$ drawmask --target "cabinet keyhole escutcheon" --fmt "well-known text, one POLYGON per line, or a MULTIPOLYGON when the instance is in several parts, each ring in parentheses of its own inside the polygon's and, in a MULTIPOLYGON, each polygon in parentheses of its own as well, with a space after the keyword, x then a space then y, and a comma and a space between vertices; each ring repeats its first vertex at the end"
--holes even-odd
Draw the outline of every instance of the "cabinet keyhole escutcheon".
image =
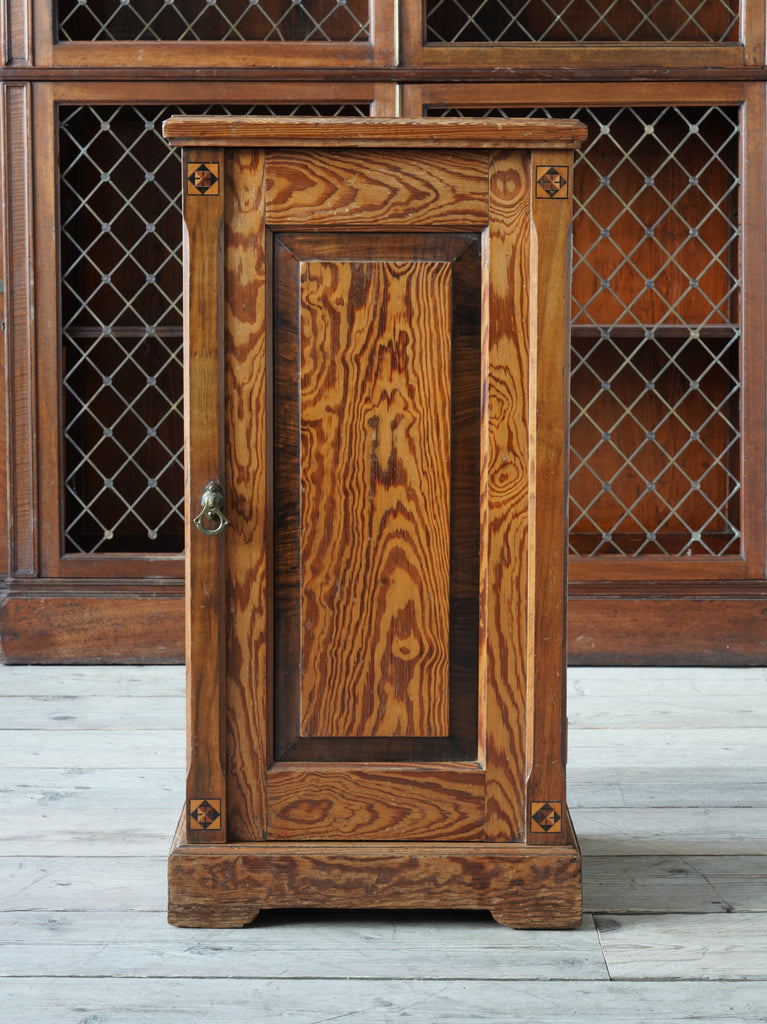
POLYGON ((214 536, 222 532, 229 522, 224 513, 224 494, 220 485, 216 481, 211 481, 206 486, 201 497, 201 511, 193 521, 195 526, 206 535, 214 536))

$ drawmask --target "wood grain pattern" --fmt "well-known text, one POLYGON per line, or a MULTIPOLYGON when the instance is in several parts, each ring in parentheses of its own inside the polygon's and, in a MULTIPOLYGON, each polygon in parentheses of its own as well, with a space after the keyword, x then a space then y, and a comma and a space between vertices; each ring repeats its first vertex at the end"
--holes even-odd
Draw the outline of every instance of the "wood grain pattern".
POLYGON ((486 244, 488 294, 484 297, 485 315, 487 400, 483 457, 485 530, 482 537, 485 545, 482 600, 486 635, 486 765, 487 769, 486 832, 487 841, 516 840, 524 833, 525 709, 527 696, 528 536, 529 462, 529 339, 531 328, 531 307, 530 168, 529 154, 493 154, 490 166, 490 221, 486 244))
POLYGON ((487 153, 452 152, 448 161, 442 153, 377 152, 374 166, 365 154, 351 149, 320 151, 281 151, 267 154, 267 217, 271 226, 337 225, 340 217, 345 226, 413 226, 460 225, 464 229, 484 227, 487 221, 487 153))
MULTIPOLYGON (((533 398, 530 427, 532 452, 529 584, 528 687, 534 695, 527 709, 527 738, 528 760, 527 808, 534 802, 559 801, 565 807, 566 717, 566 491, 568 438, 569 330, 569 231, 572 199, 544 199, 533 193, 532 216, 537 248, 537 267, 531 335, 531 394, 533 398)), ((528 842, 542 845, 566 843, 566 833, 528 831, 528 842)), ((556 153, 543 150, 533 154, 534 178, 558 159, 556 153)), ((561 160, 572 180, 572 154, 566 154, 561 160)))
MULTIPOLYGON (((219 295, 223 284, 222 244, 224 187, 217 196, 184 196, 185 261, 188 271, 184 299, 184 391, 186 484, 185 502, 186 580, 186 646, 189 765, 187 779, 187 801, 214 798, 221 801, 221 814, 216 831, 189 831, 189 841, 226 842, 226 800, 224 729, 225 662, 224 535, 206 536, 194 527, 192 520, 200 508, 200 497, 209 480, 224 482, 222 402, 223 374, 223 304, 211 302, 211 293, 219 295)), ((223 163, 223 154, 216 150, 201 150, 197 156, 198 161, 223 163)))
POLYGON ((308 736, 446 735, 448 729, 450 361, 450 263, 304 263, 301 284, 301 620, 302 734, 308 736))
POLYGON ((186 848, 176 840, 169 861, 169 922, 178 926, 235 927, 249 923, 261 909, 296 906, 331 909, 362 905, 371 908, 489 909, 500 923, 517 928, 576 928, 581 921, 580 859, 577 848, 535 849, 518 844, 426 843, 402 843, 399 847, 376 843, 274 843, 231 845, 225 848, 186 848), (210 886, 211 874, 216 876, 217 888, 210 886))
POLYGON ((7 517, 10 545, 10 570, 16 576, 35 576, 38 568, 38 486, 35 463, 37 455, 36 370, 33 348, 34 326, 34 296, 32 275, 35 255, 34 236, 30 207, 32 168, 31 133, 31 90, 27 83, 3 87, 3 132, 6 148, 3 189, 3 202, 8 220, 6 241, 8 258, 5 289, 6 315, 4 326, 8 333, 7 347, 9 394, 9 477, 11 504, 7 517))
POLYGON ((264 779, 269 750, 268 713, 270 609, 268 559, 272 521, 268 514, 269 442, 268 382, 271 366, 267 328, 270 308, 266 289, 267 257, 263 214, 264 158, 260 151, 234 151, 227 160, 226 187, 226 279, 224 408, 226 424, 226 473, 227 513, 230 523, 226 531, 227 643, 227 782, 231 836, 239 840, 259 840, 265 835, 265 796, 264 779))
POLYGON ((527 149, 539 142, 553 148, 569 148, 582 142, 586 136, 585 127, 575 120, 526 118, 443 118, 438 121, 432 119, 380 118, 375 119, 336 117, 330 118, 207 116, 173 116, 163 124, 163 134, 171 145, 190 146, 206 146, 214 139, 217 146, 322 148, 344 146, 405 149, 409 148, 490 149, 527 149))
POLYGON ((428 765, 357 767, 338 765, 318 767, 282 767, 269 772, 267 783, 269 810, 268 839, 273 840, 315 840, 460 841, 477 840, 482 838, 484 811, 484 772, 480 769, 433 763, 428 765))
POLYGON ((479 236, 468 233, 426 232, 393 232, 382 235, 340 231, 303 233, 279 232, 274 239, 275 321, 274 517, 275 599, 274 704, 275 759, 297 761, 445 761, 477 758, 479 522, 480 312, 481 273, 479 236), (450 263, 451 351, 450 456, 449 735, 425 737, 385 736, 319 738, 299 736, 300 704, 300 561, 301 484, 300 468, 298 316, 301 264, 318 260, 364 262, 374 260, 450 263))
POLYGON ((12 587, 0 602, 0 628, 3 661, 9 664, 81 664, 87 651, 87 661, 94 664, 184 664, 184 602, 183 585, 174 581, 155 587, 139 581, 117 589, 91 583, 84 586, 67 581, 39 594, 40 588, 31 589, 12 587))

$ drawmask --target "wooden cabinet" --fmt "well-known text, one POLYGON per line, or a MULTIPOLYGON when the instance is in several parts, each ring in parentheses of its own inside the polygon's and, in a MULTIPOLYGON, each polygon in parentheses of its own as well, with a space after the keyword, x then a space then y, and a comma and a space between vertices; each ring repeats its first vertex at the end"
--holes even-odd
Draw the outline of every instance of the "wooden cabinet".
POLYGON ((569 228, 572 192, 572 150, 586 134, 576 121, 180 118, 165 123, 166 137, 184 148, 187 584, 189 763, 186 806, 170 859, 170 921, 182 925, 238 925, 267 907, 480 907, 507 925, 568 928, 580 922, 579 852, 566 809, 564 715, 565 499, 569 228), (200 495, 221 489, 206 513, 200 495))

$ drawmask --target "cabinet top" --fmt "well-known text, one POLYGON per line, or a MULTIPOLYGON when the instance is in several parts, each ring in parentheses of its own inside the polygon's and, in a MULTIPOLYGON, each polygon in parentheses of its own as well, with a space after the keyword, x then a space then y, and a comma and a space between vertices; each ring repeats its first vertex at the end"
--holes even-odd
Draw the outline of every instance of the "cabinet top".
POLYGON ((576 148, 586 139, 587 129, 580 121, 570 119, 528 118, 405 118, 341 117, 312 117, 204 116, 174 116, 163 123, 163 134, 171 145, 193 147, 327 147, 520 149, 543 148, 576 148))

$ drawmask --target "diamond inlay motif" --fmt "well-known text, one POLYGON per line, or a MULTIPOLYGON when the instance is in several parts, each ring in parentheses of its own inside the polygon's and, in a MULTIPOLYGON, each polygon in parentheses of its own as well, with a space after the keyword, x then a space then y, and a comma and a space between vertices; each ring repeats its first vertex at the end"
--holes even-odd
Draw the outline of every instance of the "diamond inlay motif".
POLYGON ((221 800, 209 799, 198 800, 190 800, 190 830, 211 830, 215 831, 221 829, 221 800))
POLYGON ((562 829, 562 807, 561 802, 532 802, 531 807, 531 832, 536 833, 560 833, 562 829))
POLYGON ((219 178, 219 163, 190 163, 187 168, 187 195, 203 195, 218 196, 220 191, 219 178))
POLYGON ((568 198, 569 194, 568 183, 568 174, 569 170, 567 166, 552 166, 548 168, 538 168, 536 175, 536 198, 568 198))

